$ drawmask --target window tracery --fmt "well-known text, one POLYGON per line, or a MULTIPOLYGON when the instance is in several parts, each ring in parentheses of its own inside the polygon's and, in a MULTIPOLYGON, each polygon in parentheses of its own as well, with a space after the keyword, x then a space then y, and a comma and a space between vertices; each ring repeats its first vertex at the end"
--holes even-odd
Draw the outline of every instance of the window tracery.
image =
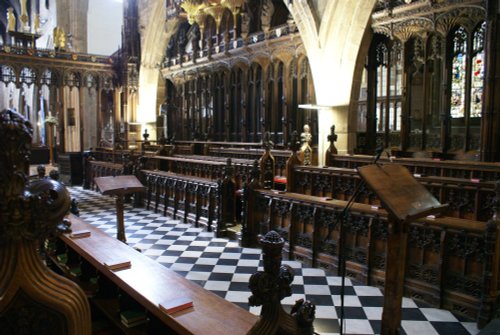
POLYGON ((465 87, 466 69, 467 57, 466 53, 467 45, 467 34, 464 28, 460 26, 453 35, 453 44, 452 67, 451 96, 451 105, 450 114, 452 118, 463 118, 465 114, 465 87))
POLYGON ((439 8, 433 4, 421 7, 409 7, 399 10, 396 18, 380 12, 374 13, 372 26, 375 33, 362 82, 358 106, 358 128, 358 147, 360 151, 368 153, 375 148, 375 142, 402 154, 407 155, 417 152, 426 152, 425 156, 449 157, 471 152, 477 152, 480 148, 480 135, 483 104, 484 71, 485 55, 484 51, 486 26, 485 11, 477 7, 464 7, 458 11, 451 6, 449 11, 445 10, 447 3, 443 2, 439 5, 440 15, 432 16, 433 10, 439 8), (405 19, 410 13, 418 17, 414 20, 426 20, 434 23, 424 27, 412 24, 412 18, 405 19), (405 35, 395 33, 402 29, 405 26, 405 35))

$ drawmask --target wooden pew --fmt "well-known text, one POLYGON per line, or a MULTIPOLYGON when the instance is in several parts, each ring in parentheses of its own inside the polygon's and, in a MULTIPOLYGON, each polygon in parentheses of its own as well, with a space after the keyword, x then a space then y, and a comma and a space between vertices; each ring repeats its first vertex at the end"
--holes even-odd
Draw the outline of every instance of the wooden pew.
MULTIPOLYGON (((210 146, 208 153, 209 156, 224 157, 246 159, 252 160, 259 159, 263 156, 265 150, 261 148, 233 148, 210 146)), ((275 150, 271 150, 271 154, 275 157, 275 172, 277 176, 286 176, 286 162, 292 153, 288 150, 277 150, 273 149, 275 150)))
POLYGON ((145 177, 147 189, 147 209, 154 208, 155 212, 162 211, 163 215, 171 215, 174 219, 181 218, 185 222, 193 223, 196 227, 205 226, 208 231, 215 231, 218 236, 224 236, 226 233, 227 226, 235 223, 235 208, 236 206, 234 192, 235 188, 234 182, 225 178, 223 180, 213 181, 208 179, 190 176, 185 176, 169 172, 146 170, 141 171, 145 177))
MULTIPOLYGON (((201 155, 176 155, 172 156, 159 156, 147 157, 151 162, 148 169, 156 170, 167 171, 179 174, 199 177, 214 180, 222 179, 224 175, 224 170, 227 165, 228 158, 222 157, 207 156, 201 155)), ((234 171, 234 178, 236 185, 236 189, 240 189, 252 171, 254 160, 237 158, 233 160, 231 157, 230 161, 234 171)), ((274 172, 272 172, 271 180, 274 178, 274 172)), ((269 156, 263 156, 266 161, 269 156)))
MULTIPOLYGON (((495 197, 494 182, 451 177, 442 177, 430 176, 415 174, 415 178, 421 183, 442 203, 448 203, 450 207, 446 215, 455 217, 481 221, 487 221, 493 214, 493 201, 495 197)), ((288 191, 310 195, 328 197, 341 200, 348 200, 354 192, 360 182, 360 177, 355 169, 330 167, 301 166, 296 164, 289 172, 288 179, 292 181, 287 187, 288 191)), ((380 201, 373 192, 363 185, 361 192, 355 202, 376 205, 380 205, 380 201)))
MULTIPOLYGON (((244 200, 253 204, 244 214, 242 231, 253 234, 243 238, 248 241, 255 241, 257 235, 274 229, 285 239, 284 254, 286 258, 298 260, 314 267, 318 267, 339 275, 339 245, 340 229, 345 229, 346 245, 344 256, 346 260, 346 275, 355 281, 384 288, 387 233, 387 212, 375 205, 354 203, 345 220, 343 227, 336 223, 347 202, 343 200, 286 192, 257 189, 246 190, 244 200)), ((497 207, 496 217, 487 222, 449 217, 428 218, 419 220, 410 225, 406 267, 405 295, 428 303, 439 308, 445 308, 477 321, 479 326, 484 325, 492 316, 500 293, 498 271, 494 270, 500 258, 500 237, 496 235, 500 226, 500 214, 497 207)), ((500 185, 496 185, 497 199, 500 199, 500 185)))
MULTIPOLYGON (((231 163, 234 169, 234 176, 238 189, 242 187, 241 186, 246 180, 252 167, 254 160, 249 159, 235 158, 231 158, 231 163)), ((217 162, 227 164, 228 157, 223 157, 200 155, 175 155, 174 157, 196 160, 208 161, 213 162, 217 162)))
MULTIPOLYGON (((148 330, 148 333, 183 334, 246 334, 257 321, 258 317, 245 310, 190 281, 89 224, 76 217, 70 216, 73 231, 90 230, 90 236, 82 238, 72 238, 68 235, 60 235, 60 240, 69 248, 69 252, 74 251, 81 260, 88 264, 96 271, 106 284, 109 291, 113 291, 113 287, 129 296, 146 309, 150 319, 149 326, 158 328, 148 330), (193 307, 186 310, 168 315, 161 310, 158 305, 180 297, 185 297, 193 301, 193 307), (132 263, 130 268, 117 271, 110 270, 104 263, 115 257, 128 260, 132 263)), ((104 298, 99 298, 99 291, 90 301, 100 309, 119 327, 126 333, 131 333, 129 329, 122 327, 116 309, 118 305, 117 296, 104 298)))
POLYGON ((223 170, 226 163, 222 162, 205 160, 196 158, 196 156, 175 156, 156 156, 150 157, 147 159, 153 163, 148 165, 151 169, 163 171, 167 171, 183 175, 192 176, 214 180, 222 178, 223 174, 223 170))
MULTIPOLYGON (((394 162, 405 166, 409 169, 411 173, 423 176, 433 176, 457 178, 484 181, 494 181, 500 179, 500 163, 493 163, 469 161, 442 160, 438 160, 423 158, 391 158, 381 157, 379 163, 387 163, 394 162)), ((331 164, 335 167, 349 168, 354 169, 359 166, 370 164, 373 160, 373 156, 359 155, 336 155, 331 155, 331 164)))

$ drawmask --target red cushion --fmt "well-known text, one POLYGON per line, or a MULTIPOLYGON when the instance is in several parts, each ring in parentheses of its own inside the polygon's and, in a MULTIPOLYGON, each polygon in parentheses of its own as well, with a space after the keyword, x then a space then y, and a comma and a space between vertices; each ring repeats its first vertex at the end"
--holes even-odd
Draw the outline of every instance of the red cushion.
POLYGON ((287 178, 282 176, 275 176, 274 178, 274 182, 277 183, 281 183, 286 184, 287 182, 287 178))

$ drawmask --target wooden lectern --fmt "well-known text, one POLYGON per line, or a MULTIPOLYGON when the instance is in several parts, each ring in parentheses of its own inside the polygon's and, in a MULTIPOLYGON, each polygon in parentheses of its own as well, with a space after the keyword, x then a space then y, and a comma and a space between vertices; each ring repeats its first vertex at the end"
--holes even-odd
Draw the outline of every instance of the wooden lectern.
POLYGON ((122 175, 120 176, 114 176, 98 177, 94 178, 94 182, 98 187, 101 193, 105 195, 111 195, 115 196, 116 202, 117 228, 117 239, 125 243, 126 243, 126 239, 124 223, 124 216, 123 212, 124 208, 124 195, 140 192, 146 192, 146 187, 133 175, 122 175))
POLYGON ((420 218, 439 213, 448 206, 440 204, 428 190, 416 180, 406 168, 401 165, 395 164, 380 165, 374 164, 359 167, 358 172, 367 185, 377 194, 388 213, 388 234, 383 312, 382 316, 381 335, 388 335, 399 334, 401 319, 401 309, 404 286, 408 230, 409 223, 420 218))

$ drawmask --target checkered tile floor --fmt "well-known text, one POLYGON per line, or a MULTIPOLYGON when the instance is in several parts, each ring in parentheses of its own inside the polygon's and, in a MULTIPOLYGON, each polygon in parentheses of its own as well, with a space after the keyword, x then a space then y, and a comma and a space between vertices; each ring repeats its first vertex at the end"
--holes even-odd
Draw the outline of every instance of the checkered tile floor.
MULTIPOLYGON (((215 238, 213 234, 144 209, 126 205, 125 212, 126 235, 129 245, 140 248, 144 254, 179 273, 194 282, 230 301, 256 314, 260 314, 260 308, 248 307, 248 298, 251 294, 248 287, 249 277, 258 270, 262 270, 260 249, 240 248, 237 242, 219 238, 215 238)), ((295 269, 295 278, 292 285, 292 296, 281 301, 287 310, 301 297, 316 303, 315 331, 321 334, 339 334, 339 326, 337 318, 340 313, 340 293, 341 277, 326 276, 323 270, 303 267, 301 263, 292 261, 284 261, 295 269)), ((445 310, 434 309, 406 298, 403 302, 402 321, 403 334, 412 335, 426 335, 439 334, 446 335, 477 334, 478 330, 474 323, 462 319, 445 310)), ((376 334, 380 332, 383 298, 380 289, 356 284, 346 279, 344 316, 345 314, 344 334, 376 334)), ((81 218, 113 236, 116 236, 116 220, 114 199, 79 187, 71 187, 70 192, 79 203, 81 218)))

